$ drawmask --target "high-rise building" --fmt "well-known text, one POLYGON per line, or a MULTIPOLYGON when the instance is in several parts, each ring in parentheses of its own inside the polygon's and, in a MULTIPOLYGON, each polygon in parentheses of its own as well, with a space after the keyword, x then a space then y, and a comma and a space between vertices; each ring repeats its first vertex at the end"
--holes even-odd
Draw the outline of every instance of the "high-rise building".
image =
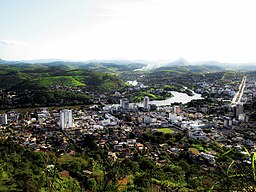
POLYGON ((123 109, 128 110, 129 108, 129 100, 126 98, 124 98, 120 100, 120 105, 123 109))
POLYGON ((144 97, 143 107, 147 109, 149 109, 149 97, 147 96, 144 97))
POLYGON ((69 110, 65 109, 61 111, 60 114, 60 126, 63 131, 65 128, 69 128, 73 126, 72 111, 73 110, 69 110))
POLYGON ((243 105, 239 104, 238 103, 235 107, 234 105, 234 116, 238 118, 240 114, 243 114, 243 105))
POLYGON ((7 124, 7 114, 0 114, 0 125, 3 124, 7 124))
POLYGON ((231 127, 232 126, 232 122, 231 118, 227 117, 224 117, 224 127, 231 127))

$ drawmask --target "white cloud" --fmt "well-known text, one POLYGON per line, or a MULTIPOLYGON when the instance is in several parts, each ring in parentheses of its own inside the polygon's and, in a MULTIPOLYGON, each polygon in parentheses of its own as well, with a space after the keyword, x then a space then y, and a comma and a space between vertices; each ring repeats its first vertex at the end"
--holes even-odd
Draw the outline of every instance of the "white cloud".
POLYGON ((5 45, 27 45, 27 43, 15 41, 16 40, 0 40, 0 44, 5 45))

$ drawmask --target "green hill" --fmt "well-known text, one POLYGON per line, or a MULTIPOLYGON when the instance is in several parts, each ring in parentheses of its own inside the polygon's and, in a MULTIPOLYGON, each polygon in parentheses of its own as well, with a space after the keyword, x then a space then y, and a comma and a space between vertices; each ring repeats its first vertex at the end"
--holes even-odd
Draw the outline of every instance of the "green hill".
POLYGON ((31 78, 32 77, 28 74, 20 72, 14 71, 10 72, 4 74, 0 74, 0 89, 8 89, 31 78))
POLYGON ((125 82, 121 80, 118 76, 101 72, 90 71, 83 69, 72 69, 61 66, 33 65, 22 65, 23 67, 17 64, 18 65, 0 65, 2 69, 0 76, 0 107, 4 108, 15 107, 45 106, 51 105, 63 105, 86 104, 92 103, 95 96, 95 102, 98 98, 102 93, 109 95, 113 93, 113 91, 119 90, 126 86, 125 82))
POLYGON ((137 63, 120 64, 112 63, 96 62, 92 62, 84 65, 82 65, 82 68, 94 71, 100 72, 104 72, 113 73, 122 72, 133 71, 137 69, 141 68, 146 65, 145 64, 137 63))
POLYGON ((55 85, 66 86, 84 86, 86 85, 76 80, 74 77, 70 76, 55 76, 53 77, 45 77, 34 79, 33 81, 37 84, 41 86, 46 87, 55 85))
POLYGON ((156 69, 153 70, 153 72, 160 72, 164 73, 167 72, 174 72, 185 73, 189 72, 198 73, 206 73, 219 72, 224 70, 224 69, 218 66, 199 65, 185 65, 183 66, 168 66, 160 67, 156 69))

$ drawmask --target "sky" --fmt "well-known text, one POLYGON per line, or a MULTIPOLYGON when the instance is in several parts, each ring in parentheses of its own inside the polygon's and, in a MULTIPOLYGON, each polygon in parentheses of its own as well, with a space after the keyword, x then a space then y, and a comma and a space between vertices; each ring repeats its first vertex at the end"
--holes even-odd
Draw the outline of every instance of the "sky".
POLYGON ((10 60, 44 59, 53 58, 72 60, 111 59, 152 60, 173 60, 182 57, 190 61, 207 61, 211 60, 236 63, 247 62, 256 62, 256 27, 255 23, 256 13, 255 9, 256 5, 256 0, 0 0, 0 58, 10 60))

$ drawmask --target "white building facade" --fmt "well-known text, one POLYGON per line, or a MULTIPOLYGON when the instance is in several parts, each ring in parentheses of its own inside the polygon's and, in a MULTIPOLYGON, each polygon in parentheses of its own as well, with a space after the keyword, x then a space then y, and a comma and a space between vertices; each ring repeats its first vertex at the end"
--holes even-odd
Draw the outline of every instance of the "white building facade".
POLYGON ((146 96, 144 98, 143 106, 145 109, 149 109, 149 98, 150 97, 146 96))
POLYGON ((0 114, 0 125, 3 124, 7 124, 7 114, 0 114))
POLYGON ((69 110, 65 109, 61 111, 60 114, 60 126, 63 131, 65 128, 69 128, 73 126, 72 111, 73 110, 69 110))

